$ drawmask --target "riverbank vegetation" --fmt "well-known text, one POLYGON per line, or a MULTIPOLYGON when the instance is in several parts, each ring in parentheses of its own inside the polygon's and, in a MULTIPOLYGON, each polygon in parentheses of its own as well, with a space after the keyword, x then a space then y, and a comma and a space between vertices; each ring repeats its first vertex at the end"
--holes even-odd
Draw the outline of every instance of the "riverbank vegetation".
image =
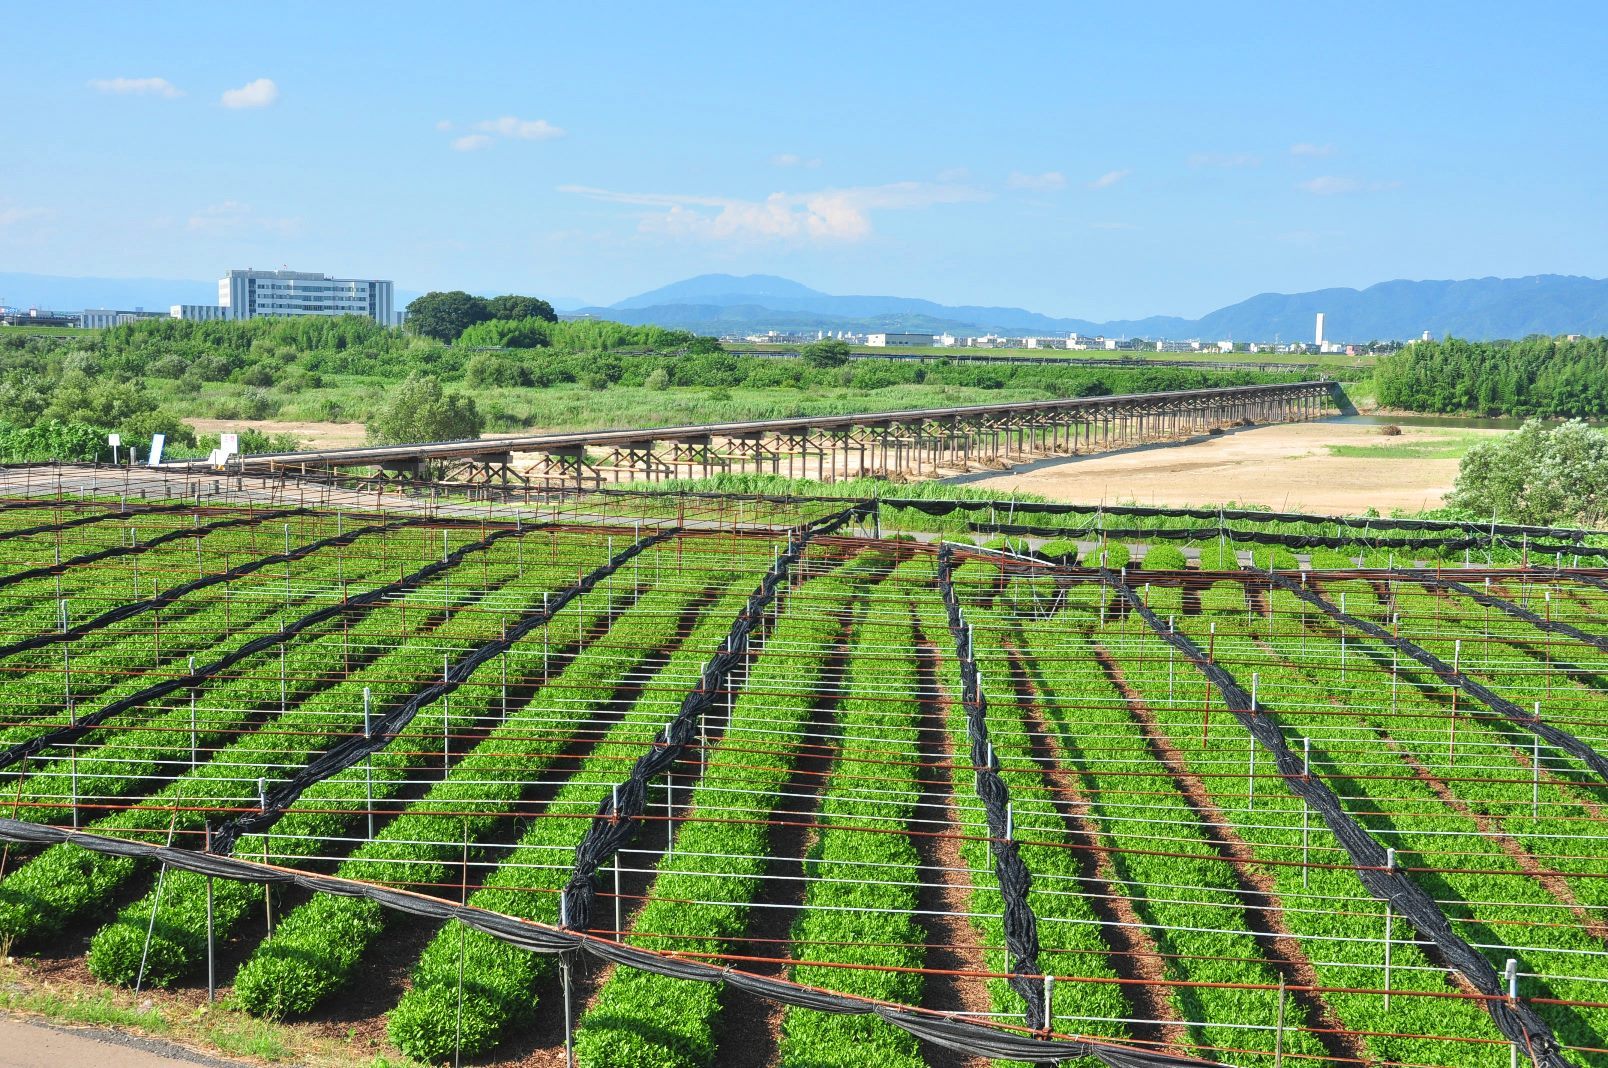
POLYGON ((1533 336, 1517 341, 1474 342, 1450 337, 1441 341, 1417 342, 1379 360, 1375 372, 1378 403, 1384 407, 1429 413, 1598 418, 1608 416, 1608 337, 1580 338, 1533 336))
MULTIPOLYGON (((16 438, 5 459, 90 459, 83 449, 49 452, 61 440, 99 441, 114 430, 133 443, 163 432, 171 449, 202 448, 184 419, 377 423, 394 407, 393 393, 409 377, 432 380, 448 394, 471 394, 485 430, 571 429, 709 422, 1145 392, 1294 380, 1299 374, 1204 371, 1181 367, 1091 368, 1031 364, 925 363, 871 359, 843 362, 726 353, 715 340, 671 330, 595 321, 559 322, 528 316, 471 322, 451 344, 356 317, 261 319, 239 322, 144 321, 79 338, 0 335, 0 451, 6 450, 6 432, 32 431, 39 425, 89 428, 89 432, 16 438)), ((389 424, 383 438, 409 432, 389 424)))

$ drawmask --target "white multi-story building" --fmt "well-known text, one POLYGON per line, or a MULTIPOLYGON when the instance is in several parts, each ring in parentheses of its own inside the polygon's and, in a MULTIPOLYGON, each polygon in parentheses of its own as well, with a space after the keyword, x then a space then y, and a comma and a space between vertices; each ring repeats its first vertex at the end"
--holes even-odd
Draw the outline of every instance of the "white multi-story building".
POLYGON ((240 320, 263 316, 344 315, 362 315, 386 325, 395 323, 393 284, 390 280, 338 279, 315 272, 246 270, 232 270, 219 281, 219 302, 229 319, 240 320))
POLYGON ((229 309, 220 305, 175 304, 171 306, 169 313, 170 318, 189 321, 207 321, 228 319, 229 309))
POLYGON ((123 310, 101 308, 99 309, 85 309, 80 315, 80 326, 87 328, 105 328, 135 322, 143 319, 162 318, 162 313, 143 309, 123 310))
POLYGON ((934 345, 934 336, 930 334, 902 333, 871 333, 867 335, 865 344, 869 347, 928 347, 934 345))

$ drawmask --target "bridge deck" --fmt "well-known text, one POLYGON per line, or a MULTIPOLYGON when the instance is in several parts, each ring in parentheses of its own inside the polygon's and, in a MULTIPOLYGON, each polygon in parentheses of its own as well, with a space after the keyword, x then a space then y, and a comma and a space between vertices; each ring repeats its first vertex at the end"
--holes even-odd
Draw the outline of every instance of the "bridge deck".
MULTIPOLYGON (((316 450, 254 455, 232 459, 231 465, 252 468, 324 468, 410 464, 415 462, 498 457, 513 453, 544 452, 716 437, 731 438, 992 417, 1085 411, 1095 416, 1116 411, 1202 407, 1250 400, 1327 394, 1334 386, 1329 380, 1301 382, 950 407, 644 428, 590 430, 552 434, 490 437, 469 440, 316 450)), ((209 466, 206 461, 179 461, 162 466, 177 468, 209 466)))

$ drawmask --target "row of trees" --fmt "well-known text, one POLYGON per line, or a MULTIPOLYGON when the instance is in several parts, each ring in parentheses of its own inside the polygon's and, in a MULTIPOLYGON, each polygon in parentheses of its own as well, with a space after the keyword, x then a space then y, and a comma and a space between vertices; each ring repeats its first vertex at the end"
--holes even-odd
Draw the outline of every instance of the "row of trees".
POLYGON ((1518 341, 1474 342, 1457 339, 1415 343, 1379 360, 1375 373, 1378 400, 1382 405, 1421 412, 1558 417, 1599 417, 1608 415, 1608 337, 1573 339, 1532 336, 1518 341))
POLYGON ((574 352, 610 351, 628 349, 691 352, 695 354, 723 351, 717 339, 651 325, 633 325, 603 320, 578 320, 562 322, 538 317, 517 319, 493 319, 474 324, 463 331, 455 341, 458 346, 471 349, 488 348, 528 349, 551 348, 574 352))

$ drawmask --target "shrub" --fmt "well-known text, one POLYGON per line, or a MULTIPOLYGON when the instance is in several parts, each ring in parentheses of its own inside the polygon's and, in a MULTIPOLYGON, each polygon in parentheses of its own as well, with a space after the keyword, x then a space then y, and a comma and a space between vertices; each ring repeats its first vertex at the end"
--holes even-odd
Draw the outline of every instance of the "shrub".
POLYGON ((264 420, 273 418, 279 412, 280 404, 267 390, 257 387, 250 387, 243 392, 239 404, 240 418, 255 420, 264 420))
POLYGON ((465 383, 473 388, 529 386, 533 383, 530 371, 513 357, 497 353, 480 353, 471 358, 465 366, 465 383))
POLYGON ((484 421, 472 398, 446 392, 437 378, 415 373, 392 391, 388 403, 367 426, 369 439, 378 445, 407 442, 459 440, 478 437, 484 426, 484 421))
POLYGON ((1507 521, 1535 524, 1574 522, 1595 526, 1608 519, 1608 435, 1577 419, 1554 427, 1532 418, 1519 432, 1473 446, 1463 457, 1448 505, 1480 518, 1494 516, 1507 521))
POLYGON ((827 338, 804 345, 799 351, 801 357, 812 367, 834 367, 843 365, 848 361, 851 349, 847 342, 837 339, 827 338))

